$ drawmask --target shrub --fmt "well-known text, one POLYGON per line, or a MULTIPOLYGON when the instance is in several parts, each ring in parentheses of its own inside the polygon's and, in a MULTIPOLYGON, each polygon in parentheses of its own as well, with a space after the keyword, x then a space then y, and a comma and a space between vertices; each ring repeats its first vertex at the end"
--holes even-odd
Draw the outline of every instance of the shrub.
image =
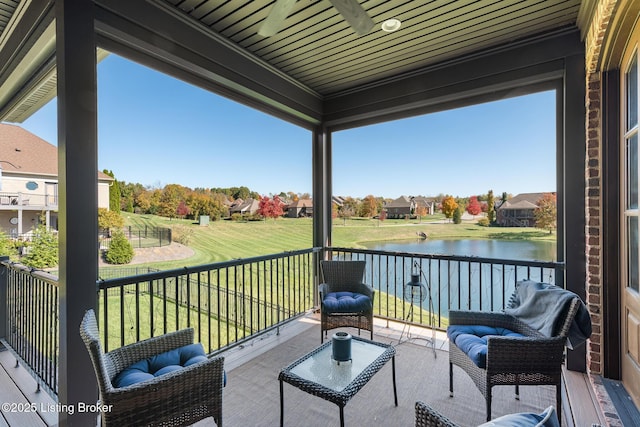
POLYGON ((194 233, 194 229, 191 227, 181 225, 177 225, 172 227, 171 231, 172 240, 183 245, 188 246, 191 239, 194 233))
POLYGON ((460 208, 456 208, 454 212, 453 213, 453 222, 456 224, 460 224, 462 221, 462 211, 460 208))
POLYGON ((484 217, 482 218, 480 218, 477 222, 477 224, 484 227, 488 227, 490 224, 490 222, 488 218, 484 217))
POLYGON ((44 224, 39 224, 34 231, 33 239, 30 248, 29 253, 21 260, 24 265, 34 268, 44 268, 57 266, 59 261, 58 258, 58 240, 57 235, 50 230, 48 230, 44 224))
POLYGON ((11 257, 16 255, 17 251, 14 243, 10 240, 7 235, 0 230, 0 256, 9 256, 11 257))
POLYGON ((106 262, 113 264, 126 264, 130 263, 134 255, 134 251, 132 246, 125 236, 123 232, 118 230, 113 233, 110 246, 105 255, 106 262))
POLYGON ((243 218, 242 214, 238 213, 233 213, 231 216, 231 220, 234 221, 239 221, 243 220, 243 218))

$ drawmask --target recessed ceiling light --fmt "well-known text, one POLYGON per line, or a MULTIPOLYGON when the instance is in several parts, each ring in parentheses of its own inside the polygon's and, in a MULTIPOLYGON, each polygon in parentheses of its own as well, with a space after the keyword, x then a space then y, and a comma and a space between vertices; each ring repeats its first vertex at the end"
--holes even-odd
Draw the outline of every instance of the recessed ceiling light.
POLYGON ((397 19, 393 18, 391 19, 385 20, 381 25, 381 29, 386 32, 393 32, 397 30, 401 27, 401 21, 397 19))

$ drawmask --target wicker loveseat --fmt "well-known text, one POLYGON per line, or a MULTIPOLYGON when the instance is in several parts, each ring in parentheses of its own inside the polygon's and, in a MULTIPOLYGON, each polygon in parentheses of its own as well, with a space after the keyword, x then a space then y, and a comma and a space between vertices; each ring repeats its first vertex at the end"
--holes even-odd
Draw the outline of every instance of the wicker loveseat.
MULTIPOLYGON (((514 385, 517 398, 520 385, 556 385, 556 409, 561 414, 561 373, 564 360, 564 350, 569 333, 579 308, 587 312, 577 294, 563 294, 565 302, 554 320, 553 333, 546 334, 526 323, 519 317, 506 313, 463 311, 450 311, 448 328, 450 371, 450 395, 453 396, 453 365, 460 367, 469 375, 485 398, 487 421, 491 419, 492 386, 501 385, 514 385), (464 340, 460 334, 461 330, 473 339, 485 341, 484 346, 464 340)), ((555 296, 567 291, 548 285, 543 287, 551 292, 559 292, 555 296)), ((591 326, 587 313, 585 329, 588 337, 591 326)), ((534 308, 540 310, 551 309, 542 303, 534 308)))
POLYGON ((322 261, 321 265, 323 281, 319 286, 321 319, 321 343, 328 330, 340 327, 351 327, 368 330, 373 340, 373 305, 375 292, 371 286, 363 283, 364 274, 366 265, 366 261, 322 261))
POLYGON ((185 347, 192 349, 194 336, 193 328, 185 329, 131 344, 106 353, 102 351, 96 319, 93 310, 88 310, 80 326, 80 333, 89 352, 95 371, 99 388, 100 400, 101 405, 109 405, 109 410, 101 413, 103 426, 180 426, 194 423, 204 418, 213 417, 218 427, 222 426, 222 398, 224 379, 224 357, 204 358, 195 358, 200 361, 184 367, 173 366, 164 368, 170 372, 139 382, 119 387, 114 385, 118 375, 132 366, 142 364, 147 360, 155 363, 168 360, 185 347))

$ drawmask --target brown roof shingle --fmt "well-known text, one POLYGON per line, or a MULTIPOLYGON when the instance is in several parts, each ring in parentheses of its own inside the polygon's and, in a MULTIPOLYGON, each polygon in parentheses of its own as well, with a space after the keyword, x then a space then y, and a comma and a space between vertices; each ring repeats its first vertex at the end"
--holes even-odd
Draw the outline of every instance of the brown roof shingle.
MULTIPOLYGON (((0 123, 0 166, 4 172, 57 176, 58 172, 58 154, 57 147, 26 130, 16 125, 0 123)), ((104 180, 111 180, 112 178, 102 172, 98 172, 99 179, 104 180)))

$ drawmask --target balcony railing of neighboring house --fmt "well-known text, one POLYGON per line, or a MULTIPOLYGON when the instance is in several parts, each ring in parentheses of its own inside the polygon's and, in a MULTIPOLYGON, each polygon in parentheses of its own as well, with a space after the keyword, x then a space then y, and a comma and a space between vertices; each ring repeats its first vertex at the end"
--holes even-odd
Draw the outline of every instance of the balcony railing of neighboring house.
POLYGON ((40 209, 46 207, 56 209, 58 205, 58 197, 55 195, 40 193, 5 192, 0 192, 0 209, 16 209, 20 207, 27 209, 40 209))
MULTIPOLYGON (((126 344, 186 327, 194 327, 196 339, 203 344, 209 353, 217 353, 242 344, 260 335, 273 331, 277 333, 280 325, 317 307, 317 282, 318 262, 324 251, 319 248, 303 250, 173 270, 146 273, 98 281, 98 314, 105 351, 111 350, 126 344)), ((560 263, 504 260, 473 257, 419 254, 343 248, 326 248, 331 258, 367 260, 365 282, 373 285, 376 291, 374 313, 379 318, 446 329, 449 309, 468 309, 495 311, 505 307, 517 281, 525 279, 541 280, 562 285, 564 265, 560 263), (404 286, 415 272, 421 274, 421 281, 430 286, 433 311, 429 311, 429 298, 408 318, 410 306, 403 298, 404 286)), ((0 338, 54 396, 57 391, 58 323, 58 286, 56 277, 5 261, 0 266, 9 273, 0 277, 0 295, 5 297, 0 306, 0 338)))

